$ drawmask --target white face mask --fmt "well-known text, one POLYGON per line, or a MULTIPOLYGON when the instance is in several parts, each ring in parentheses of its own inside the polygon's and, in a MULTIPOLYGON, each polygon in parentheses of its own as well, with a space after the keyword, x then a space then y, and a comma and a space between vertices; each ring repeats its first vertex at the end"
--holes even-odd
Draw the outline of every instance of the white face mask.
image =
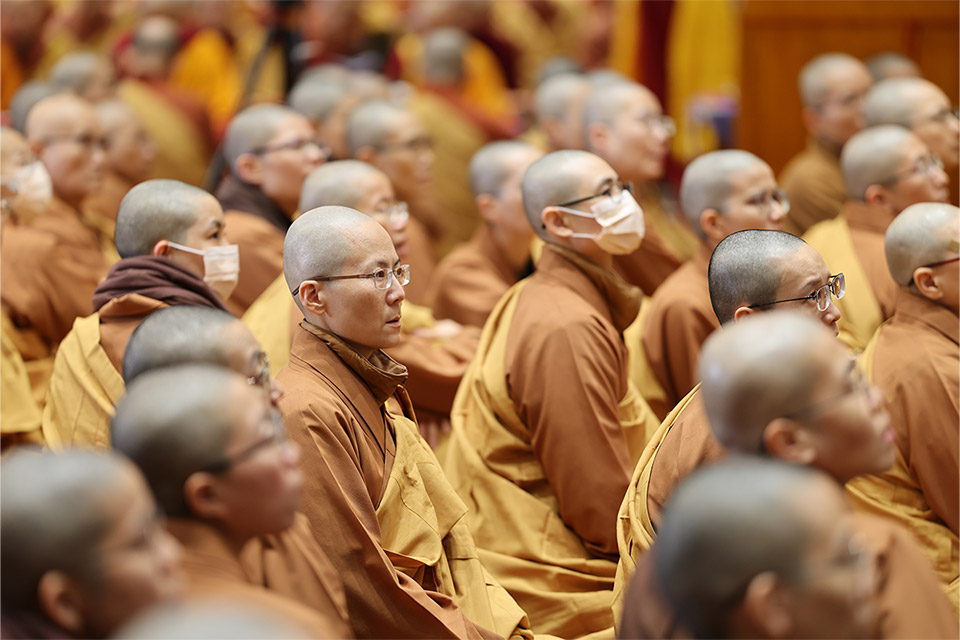
POLYGON ((642 209, 630 192, 624 190, 615 196, 604 199, 591 206, 592 215, 573 209, 562 207, 556 207, 567 213, 581 217, 593 218, 602 228, 598 234, 572 233, 570 237, 591 239, 605 252, 614 255, 624 255, 632 253, 640 246, 645 234, 645 223, 642 209))
POLYGON ((12 179, 6 181, 7 186, 16 193, 6 204, 10 208, 20 221, 28 221, 42 214, 48 209, 52 196, 52 182, 48 172, 41 162, 36 161, 17 170, 12 179))
POLYGON ((171 247, 189 253, 203 256, 204 272, 203 280, 225 300, 229 298, 237 284, 240 269, 239 256, 239 246, 235 244, 209 247, 199 250, 172 242, 168 242, 171 247))

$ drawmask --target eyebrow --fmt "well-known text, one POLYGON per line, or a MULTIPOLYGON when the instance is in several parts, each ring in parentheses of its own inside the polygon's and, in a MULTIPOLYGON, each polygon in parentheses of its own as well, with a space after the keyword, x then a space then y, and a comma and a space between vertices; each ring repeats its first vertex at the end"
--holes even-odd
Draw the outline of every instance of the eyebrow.
POLYGON ((221 230, 225 227, 225 223, 222 220, 214 218, 207 226, 207 231, 213 230, 217 230, 217 229, 221 230))
POLYGON ((603 179, 597 184, 596 189, 599 190, 606 186, 614 184, 616 178, 612 177, 608 177, 603 179))

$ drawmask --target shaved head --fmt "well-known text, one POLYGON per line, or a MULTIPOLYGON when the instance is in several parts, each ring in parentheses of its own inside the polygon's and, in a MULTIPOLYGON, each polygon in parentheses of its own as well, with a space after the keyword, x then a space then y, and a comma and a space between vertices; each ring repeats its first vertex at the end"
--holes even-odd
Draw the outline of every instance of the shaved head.
POLYGON ((899 166, 904 159, 906 151, 904 143, 908 140, 917 138, 910 131, 900 126, 884 125, 865 129, 851 137, 844 146, 841 155, 841 165, 847 194, 849 198, 860 201, 865 199, 867 188, 872 185, 886 183, 896 176, 899 166))
POLYGON ((29 112, 26 119, 25 132, 29 142, 40 142, 49 137, 59 135, 71 129, 81 112, 90 114, 95 118, 95 113, 90 102, 72 94, 66 93, 56 93, 37 101, 29 112))
POLYGON ((290 107, 306 117, 317 125, 325 123, 348 94, 344 86, 327 80, 323 77, 316 77, 313 76, 299 80, 288 95, 288 103, 290 107))
POLYGON ((703 400, 711 428, 718 441, 731 451, 748 454, 760 452, 765 428, 775 419, 787 416, 809 404, 819 381, 824 375, 823 360, 816 346, 822 342, 832 346, 836 341, 833 333, 816 320, 806 315, 790 311, 773 311, 752 315, 711 335, 701 351, 698 369, 703 400))
POLYGON ((379 100, 370 100, 359 105, 348 114, 346 129, 346 142, 350 156, 355 156, 357 151, 364 147, 378 147, 384 144, 389 136, 394 132, 398 118, 405 113, 404 109, 385 101, 379 100))
POLYGON ((537 72, 537 79, 536 86, 539 88, 547 81, 556 76, 568 74, 582 74, 582 67, 579 62, 569 57, 561 56, 556 56, 545 61, 537 72))
POLYGON ((920 203, 909 206, 900 213, 888 227, 885 237, 885 250, 888 267, 895 281, 902 287, 912 284, 914 271, 919 267, 953 257, 960 251, 958 244, 958 225, 960 225, 960 209, 955 206, 939 203, 920 203))
POLYGON ((21 133, 25 133, 28 114, 37 103, 44 99, 64 91, 48 81, 32 80, 21 85, 13 96, 9 108, 9 114, 11 126, 21 133))
POLYGON ((750 152, 739 150, 722 150, 708 153, 697 158, 687 166, 683 175, 680 188, 680 204, 694 231, 702 238, 707 238, 700 224, 701 214, 708 209, 722 211, 734 187, 732 180, 738 173, 765 162, 750 152))
POLYGON ((798 81, 800 96, 805 107, 820 107, 830 89, 830 76, 839 69, 848 69, 854 67, 860 68, 864 64, 852 56, 842 53, 828 53, 816 57, 807 63, 801 70, 798 81))
POLYGON ((562 120, 566 117, 572 101, 587 91, 590 85, 586 78, 580 73, 561 73, 550 77, 542 82, 537 88, 535 98, 535 108, 537 119, 541 121, 547 119, 562 120))
POLYGON ((577 150, 561 150, 546 155, 532 164, 524 174, 522 184, 523 205, 529 222, 539 237, 547 238, 541 216, 544 209, 576 198, 582 195, 581 172, 584 162, 602 161, 594 154, 577 150))
POLYGON ((192 601, 154 608, 117 633, 116 637, 131 640, 168 640, 172 638, 202 638, 206 640, 274 640, 278 638, 310 640, 316 637, 292 621, 273 612, 266 611, 225 600, 205 599, 201 602, 192 601))
POLYGON ((898 125, 908 128, 912 126, 921 109, 931 93, 946 97, 943 91, 931 82, 921 78, 894 78, 877 83, 867 95, 864 106, 864 116, 868 127, 880 125, 898 125))
POLYGON ((423 61, 424 77, 426 81, 446 85, 456 85, 464 78, 464 56, 469 40, 467 34, 460 29, 450 28, 439 28, 431 31, 424 36, 424 46, 423 61))
POLYGON ((883 52, 870 57, 865 63, 874 81, 878 82, 892 78, 907 77, 920 77, 920 72, 915 62, 905 55, 894 52, 883 52))
POLYGON ((81 51, 68 54, 60 59, 53 67, 50 74, 50 80, 53 85, 59 88, 71 91, 84 98, 93 101, 97 101, 106 98, 112 92, 115 79, 115 74, 112 61, 105 55, 92 52, 81 51))
POLYGON ((500 141, 487 144, 474 154, 469 164, 469 177, 474 196, 484 194, 499 195, 505 181, 514 173, 516 160, 540 152, 533 145, 520 141, 500 141))
POLYGON ((366 194, 366 178, 383 173, 371 165, 355 160, 344 160, 324 164, 310 173, 303 185, 298 210, 305 211, 329 205, 335 205, 341 207, 355 208, 357 204, 366 194))
POLYGON ((203 200, 217 202, 214 197, 202 189, 179 181, 158 179, 146 181, 133 187, 121 201, 116 223, 115 240, 117 250, 122 258, 151 255, 157 242, 162 239, 184 244, 188 230, 199 220, 200 210, 198 204, 203 200))
POLYGON ((187 517, 191 515, 184 496, 184 485, 189 476, 221 460, 234 432, 234 426, 239 420, 234 405, 236 397, 247 385, 246 380, 228 369, 205 365, 185 365, 156 370, 143 374, 127 386, 127 392, 118 405, 111 426, 111 440, 114 448, 127 456, 141 469, 160 506, 170 517, 187 517))
POLYGON ((735 637, 735 632, 729 628, 731 613, 739 608, 746 588, 755 576, 769 571, 788 584, 802 584, 809 543, 814 534, 803 500, 825 496, 831 513, 843 514, 842 499, 832 481, 808 468, 759 459, 741 459, 720 463, 697 471, 680 485, 667 506, 657 540, 651 549, 655 579, 660 591, 678 617, 680 624, 696 638, 735 637))
POLYGON ((193 363, 215 365, 231 368, 235 368, 231 355, 238 345, 238 335, 256 341, 240 320, 228 312, 208 307, 177 305, 159 310, 147 316, 138 326, 128 342, 124 356, 122 370, 124 381, 128 385, 139 376, 156 369, 193 363))
POLYGON ((122 127, 132 125, 139 125, 140 121, 133 109, 125 102, 119 99, 109 99, 97 103, 95 107, 102 131, 105 137, 110 137, 122 127))
POLYGON ((237 159, 243 154, 267 145, 280 131, 282 127, 291 117, 302 118, 301 114, 286 106, 267 104, 261 104, 246 108, 233 118, 226 131, 223 143, 223 150, 224 156, 230 167, 235 170, 237 159))
POLYGON ((712 254, 709 266, 708 277, 711 302, 715 313, 720 323, 725 324, 733 320, 737 307, 761 304, 774 300, 782 280, 781 268, 807 243, 796 236, 782 231, 757 229, 735 232, 721 241, 712 254))
POLYGON ((592 91, 587 98, 584 105, 583 118, 585 139, 589 141, 589 137, 586 133, 592 124, 600 123, 612 128, 617 117, 635 103, 638 98, 645 99, 650 99, 658 103, 657 99, 651 91, 642 85, 628 81, 601 84, 592 91))

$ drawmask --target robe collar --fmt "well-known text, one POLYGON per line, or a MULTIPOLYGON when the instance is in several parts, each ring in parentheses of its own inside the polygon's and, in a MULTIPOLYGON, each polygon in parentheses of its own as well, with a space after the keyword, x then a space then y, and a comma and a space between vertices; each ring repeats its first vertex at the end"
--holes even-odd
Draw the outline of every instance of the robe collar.
POLYGON ((408 376, 406 367, 393 359, 381 350, 376 350, 369 359, 365 358, 340 337, 303 320, 300 324, 302 328, 322 341, 353 371, 364 381, 379 404, 383 404, 389 398, 404 384, 408 376))
POLYGON ((960 323, 957 316, 950 310, 925 298, 918 294, 913 294, 902 288, 897 293, 894 317, 906 320, 911 323, 923 325, 944 336, 955 344, 960 344, 960 323))
POLYGON ((572 250, 552 244, 546 244, 537 271, 565 263, 569 264, 581 272, 596 289, 606 304, 613 324, 620 333, 636 319, 643 296, 642 290, 623 280, 619 275, 596 264, 572 250))
POLYGON ((225 538, 210 523, 185 518, 169 518, 166 523, 166 530, 183 546, 183 564, 188 574, 201 573, 206 576, 248 583, 249 578, 244 571, 239 558, 231 549, 225 538))

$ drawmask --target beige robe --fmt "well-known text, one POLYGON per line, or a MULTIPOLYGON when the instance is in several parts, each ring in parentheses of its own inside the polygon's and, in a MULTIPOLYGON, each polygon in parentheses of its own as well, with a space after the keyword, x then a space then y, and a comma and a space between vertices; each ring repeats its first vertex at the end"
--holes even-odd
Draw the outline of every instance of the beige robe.
POLYGON ((778 180, 790 199, 791 209, 784 222, 784 230, 799 236, 819 222, 836 217, 846 199, 846 191, 838 155, 812 138, 808 140, 806 149, 789 161, 781 173, 778 180))

